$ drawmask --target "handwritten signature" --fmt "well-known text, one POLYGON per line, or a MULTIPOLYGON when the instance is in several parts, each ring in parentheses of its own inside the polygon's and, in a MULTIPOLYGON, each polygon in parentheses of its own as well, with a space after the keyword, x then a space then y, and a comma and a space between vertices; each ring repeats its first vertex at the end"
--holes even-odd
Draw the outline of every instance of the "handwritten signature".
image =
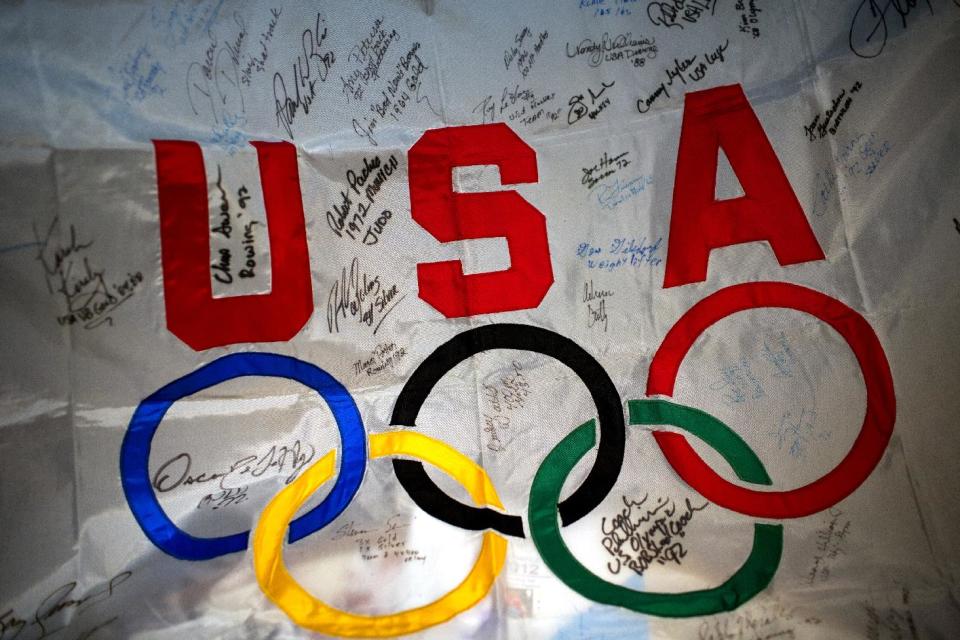
POLYGON ((379 344, 374 348, 370 357, 363 360, 358 360, 354 362, 354 373, 359 376, 364 373, 368 376, 373 376, 391 367, 407 355, 407 351, 405 347, 399 346, 395 343, 387 343, 379 344))
MULTIPOLYGON (((185 81, 188 100, 194 115, 200 115, 200 107, 206 108, 205 103, 209 103, 209 112, 217 126, 227 119, 240 119, 245 121, 245 109, 244 98, 240 87, 241 79, 239 60, 235 52, 229 44, 221 48, 213 33, 208 33, 210 40, 201 62, 194 61, 188 66, 185 81)), ((242 43, 246 33, 246 27, 241 16, 234 13, 235 21, 239 29, 238 38, 242 43)))
POLYGON ((396 30, 392 28, 388 33, 383 26, 383 16, 374 20, 368 35, 362 38, 359 43, 355 44, 348 55, 347 62, 358 65, 346 77, 340 76, 342 87, 341 91, 348 99, 361 100, 369 84, 379 78, 382 63, 391 44, 399 35, 396 30))
POLYGON ((658 51, 654 38, 644 37, 638 40, 632 37, 632 32, 621 33, 612 37, 606 31, 599 42, 586 37, 571 49, 570 42, 566 43, 566 54, 568 58, 573 58, 583 55, 588 56, 588 66, 597 67, 603 62, 607 62, 623 60, 632 60, 635 67, 642 67, 647 59, 655 59, 658 51))
POLYGON ((655 562, 662 565, 670 561, 678 565, 688 553, 679 539, 685 537, 685 530, 696 513, 707 508, 709 503, 694 507, 687 498, 679 510, 673 500, 659 498, 653 506, 646 504, 649 496, 645 495, 640 501, 632 501, 622 496, 624 507, 617 515, 609 519, 605 517, 601 519, 602 546, 614 559, 608 562, 607 569, 617 575, 624 565, 641 576, 655 562))
POLYGON ((582 168, 582 173, 581 182, 589 191, 595 188, 600 181, 615 174, 617 170, 624 168, 632 163, 626 156, 629 154, 629 150, 612 157, 605 151, 598 162, 591 166, 582 168))
POLYGON ((56 243, 53 238, 60 227, 59 215, 51 221, 45 233, 41 235, 34 226, 34 237, 39 248, 36 258, 42 266, 48 290, 52 294, 60 294, 65 302, 67 312, 56 318, 61 326, 83 322, 84 329, 92 329, 103 324, 113 325, 112 312, 133 296, 135 289, 143 280, 142 272, 129 273, 123 281, 108 286, 104 269, 94 269, 86 253, 94 244, 92 240, 84 242, 79 240, 76 229, 73 225, 69 226, 67 242, 63 244, 56 243))
POLYGON ((378 215, 374 214, 372 209, 377 195, 398 167, 398 159, 393 153, 384 161, 378 155, 363 159, 363 166, 358 170, 349 169, 344 173, 350 190, 340 190, 340 203, 334 203, 326 215, 329 228, 339 237, 346 235, 353 240, 360 240, 366 245, 377 244, 382 233, 388 222, 392 217, 392 211, 385 209, 378 215), (352 210, 356 203, 356 211, 352 210), (354 198, 359 199, 355 204, 354 198))
POLYGON ((714 15, 717 0, 669 0, 664 2, 649 2, 647 9, 648 17, 653 25, 684 29, 684 21, 688 24, 696 24, 702 15, 707 11, 714 15))
POLYGON ((608 330, 608 316, 606 310, 606 299, 613 296, 614 292, 610 290, 600 289, 595 289, 593 279, 584 284, 584 292, 582 301, 586 304, 588 317, 587 322, 587 328, 602 325, 604 332, 608 330))
MULTIPOLYGON (((877 0, 863 0, 855 12, 849 30, 849 47, 854 54, 862 58, 871 58, 879 56, 885 47, 888 36, 887 12, 892 8, 899 18, 903 30, 907 28, 907 16, 920 4, 920 0, 888 0, 885 4, 877 0)), ((924 0, 931 15, 935 14, 929 0, 924 0)), ((953 0, 956 5, 960 8, 960 0, 953 0)))
POLYGON ((600 98, 608 89, 614 87, 615 81, 607 83, 601 81, 601 86, 598 92, 594 93, 588 86, 589 105, 584 102, 585 98, 583 94, 578 94, 570 98, 568 103, 570 108, 568 112, 567 121, 571 125, 586 117, 594 120, 610 103, 609 97, 605 98, 600 102, 600 98))
POLYGON ((193 463, 191 454, 182 451, 162 464, 155 473, 152 484, 158 492, 163 493, 171 491, 181 486, 214 482, 222 490, 241 488, 245 477, 258 478, 269 472, 280 474, 287 473, 285 484, 291 483, 308 463, 312 461, 316 452, 312 445, 303 445, 298 438, 289 446, 271 445, 269 449, 261 455, 251 455, 245 456, 232 463, 228 469, 213 473, 201 472, 195 475, 190 475, 193 463))
POLYGON ((518 84, 511 88, 505 86, 498 102, 493 95, 488 95, 472 109, 472 113, 480 113, 483 124, 495 121, 500 116, 507 112, 507 120, 511 122, 518 120, 524 124, 531 124, 542 118, 554 121, 558 119, 561 108, 550 109, 545 105, 556 98, 555 92, 539 96, 531 89, 518 84))
POLYGON ((314 29, 305 29, 302 33, 302 56, 298 55, 292 66, 294 98, 289 97, 283 75, 279 72, 274 73, 273 84, 277 125, 282 127, 290 137, 294 138, 292 126, 299 110, 307 115, 316 96, 316 86, 318 82, 325 82, 336 59, 333 51, 321 52, 321 46, 329 33, 323 19, 318 12, 314 29))
POLYGON ((862 84, 859 80, 851 86, 849 96, 846 89, 842 89, 838 95, 834 97, 829 108, 822 114, 817 113, 810 123, 804 126, 805 133, 811 142, 826 137, 828 133, 831 135, 835 135, 843 119, 853 102, 853 95, 862 89, 862 84))
POLYGON ((725 53, 729 45, 729 38, 724 43, 715 47, 713 51, 705 52, 699 61, 700 55, 696 54, 689 58, 674 58, 673 64, 665 69, 667 80, 660 83, 656 90, 644 98, 637 98, 636 106, 639 113, 646 113, 651 110, 651 105, 661 97, 671 98, 669 90, 677 79, 685 86, 689 82, 699 82, 707 75, 707 71, 714 65, 725 62, 725 53))
POLYGON ((405 563, 415 561, 424 562, 427 558, 419 550, 410 548, 405 534, 411 523, 398 513, 387 518, 385 527, 381 529, 358 529, 354 521, 350 521, 338 527, 330 541, 349 540, 355 543, 362 560, 367 561, 379 558, 384 559, 391 559, 405 563))
MULTIPOLYGON (((762 603, 742 608, 733 613, 712 616, 700 623, 698 640, 792 640, 797 637, 796 628, 808 625, 819 625, 821 621, 815 617, 800 617, 796 610, 775 601, 769 604, 762 603)), ((819 637, 823 634, 814 633, 810 637, 819 637)), ((809 637, 805 633, 802 637, 809 637)))
POLYGON ((399 292, 397 285, 387 286, 381 283, 379 276, 372 277, 360 270, 358 259, 354 257, 349 268, 343 267, 340 279, 331 288, 328 298, 327 316, 328 332, 340 332, 339 320, 353 317, 366 327, 373 327, 374 336, 386 318, 406 296, 398 296, 399 292))
POLYGON ((841 525, 840 520, 843 515, 843 511, 832 507, 828 513, 830 520, 829 525, 816 531, 816 546, 817 552, 814 557, 813 564, 806 577, 806 585, 811 586, 818 582, 824 582, 828 580, 831 574, 831 564, 842 554, 846 553, 845 544, 850 531, 851 523, 849 519, 844 518, 845 522, 841 525))
POLYGON ((392 76, 385 78, 385 86, 380 92, 380 97, 376 98, 368 105, 372 115, 368 117, 354 118, 352 124, 355 134, 366 139, 372 146, 378 146, 374 133, 382 121, 389 117, 398 123, 410 106, 426 103, 426 107, 436 116, 441 116, 432 105, 427 95, 420 93, 424 90, 422 77, 429 68, 419 56, 420 42, 413 42, 407 52, 400 57, 393 68, 392 76))
POLYGON ((653 177, 648 175, 642 175, 626 181, 621 181, 619 177, 614 178, 613 182, 601 185, 596 192, 597 200, 601 207, 610 210, 614 209, 623 202, 641 193, 645 192, 647 187, 653 184, 653 177))
POLYGON ((529 73, 549 34, 545 30, 536 37, 536 42, 531 42, 534 36, 528 27, 524 27, 514 38, 514 45, 504 51, 503 57, 505 69, 509 70, 511 64, 516 62, 515 67, 524 79, 529 73), (527 41, 528 36, 531 40, 527 41))
MULTIPOLYGON (((132 571, 124 571, 112 577, 109 581, 80 597, 73 596, 78 586, 77 581, 72 581, 58 587, 40 601, 35 611, 29 619, 19 617, 13 608, 0 614, 0 640, 12 640, 18 637, 27 627, 36 628, 40 634, 38 638, 46 638, 66 628, 68 623, 59 615, 72 610, 80 615, 93 605, 105 601, 111 597, 119 585, 127 581, 132 575, 132 571)), ((84 639, 89 638, 97 631, 117 621, 118 615, 84 631, 79 637, 84 639)))

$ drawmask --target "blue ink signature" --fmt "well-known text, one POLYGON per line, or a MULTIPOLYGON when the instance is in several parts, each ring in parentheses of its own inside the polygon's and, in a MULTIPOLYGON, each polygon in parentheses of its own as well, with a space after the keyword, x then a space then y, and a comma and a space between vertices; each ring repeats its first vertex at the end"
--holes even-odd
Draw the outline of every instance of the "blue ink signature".
POLYGON ((645 265, 653 267, 662 264, 662 258, 656 255, 662 244, 663 238, 659 237, 655 242, 648 244, 645 237, 640 239, 620 237, 613 239, 608 247, 604 248, 585 242, 578 244, 576 254, 586 265, 588 269, 595 269, 610 272, 626 267, 638 268, 645 265))
POLYGON ((778 336, 771 347, 771 341, 764 339, 762 356, 777 368, 774 377, 793 377, 796 364, 796 359, 790 346, 787 338, 784 332, 780 332, 778 336))
POLYGON ((778 442, 778 449, 782 450, 786 447, 790 455, 795 458, 801 457, 805 452, 805 446, 816 440, 829 440, 832 432, 826 431, 817 431, 814 425, 816 416, 815 412, 807 413, 804 408, 796 420, 791 420, 792 412, 784 413, 777 428, 768 434, 776 437, 778 442))
MULTIPOLYGON (((856 135, 838 150, 834 157, 838 170, 843 172, 847 178, 862 176, 872 176, 879 168, 883 159, 893 148, 890 142, 885 140, 881 141, 876 133, 856 135)), ((819 217, 824 215, 834 194, 841 198, 846 192, 848 186, 838 183, 838 178, 833 169, 818 170, 815 176, 813 214, 819 217)))
POLYGON ((653 183, 653 176, 642 175, 628 181, 622 183, 618 177, 611 183, 599 186, 596 192, 596 198, 601 207, 610 210, 614 209, 623 202, 641 193, 645 192, 646 188, 653 183))
POLYGON ((168 12, 156 6, 151 11, 151 22, 153 27, 160 31, 171 49, 184 44, 193 37, 210 32, 217 18, 225 0, 203 0, 199 2, 189 2, 185 0, 176 0, 168 12))
POLYGON ((233 155, 239 150, 246 147, 250 137, 240 128, 247 123, 245 115, 241 114, 236 115, 224 114, 222 126, 213 129, 208 143, 218 146, 227 151, 229 155, 233 155))
POLYGON ((714 391, 726 390, 722 398, 729 404, 739 404, 745 402, 748 398, 757 399, 765 397, 765 392, 761 383, 754 375, 750 368, 750 362, 745 358, 741 358, 740 362, 736 365, 721 368, 721 380, 710 385, 710 389, 714 391))
POLYGON ((120 82, 123 100, 130 102, 142 102, 152 95, 164 95, 165 89, 160 84, 160 78, 167 73, 161 64, 151 53, 145 45, 139 47, 136 51, 128 55, 122 65, 115 67, 109 65, 108 69, 120 82))

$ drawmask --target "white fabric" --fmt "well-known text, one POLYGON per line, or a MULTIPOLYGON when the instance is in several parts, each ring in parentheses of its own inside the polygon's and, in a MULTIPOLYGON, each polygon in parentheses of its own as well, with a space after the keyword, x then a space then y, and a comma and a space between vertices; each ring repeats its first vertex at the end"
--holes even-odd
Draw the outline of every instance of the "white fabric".
MULTIPOLYGON (((308 638, 257 587, 250 550, 201 563, 174 559, 156 548, 136 524, 120 488, 119 447, 134 409, 149 393, 228 352, 264 351, 295 356, 331 372, 355 397, 368 434, 386 431, 399 389, 420 362, 454 334, 491 321, 542 326, 575 340, 605 367, 624 401, 644 397, 649 361, 669 328, 693 304, 726 285, 763 279, 803 284, 853 306, 873 325, 890 361, 898 401, 895 433, 881 462, 856 492, 826 512, 784 521, 784 557, 770 586, 736 612, 686 620, 658 618, 589 602, 554 578, 529 539, 510 539, 506 567, 486 600, 422 638, 946 638, 960 630, 958 526, 960 308, 960 129, 960 8, 954 0, 920 2, 901 18, 896 3, 767 0, 488 2, 235 3, 176 0, 165 3, 34 2, 0 7, 0 391, 0 639, 73 638, 308 638), (210 185, 211 226, 217 225, 218 167, 231 196, 247 186, 250 219, 260 220, 257 277, 214 288, 216 296, 269 291, 272 285, 254 140, 290 140, 297 148, 315 304, 309 323, 288 343, 240 344, 196 353, 166 328, 153 139, 199 141, 210 185), (555 283, 538 308, 450 321, 417 297, 416 264, 461 257, 469 274, 506 268, 510 260, 502 239, 441 244, 410 218, 406 152, 427 128, 504 121, 536 150, 539 180, 515 189, 546 216, 555 283), (662 287, 684 93, 741 83, 828 259, 782 268, 762 242, 715 250, 706 282, 668 289, 662 287), (351 168, 392 153, 400 165, 376 199, 394 215, 373 247, 334 235, 326 220, 351 168), (349 317, 333 332, 326 321, 329 290, 352 261, 406 296, 376 332, 349 317), (132 281, 133 296, 95 327, 57 323, 77 301, 58 291, 58 277, 75 278, 86 262, 111 287, 132 281), (312 104, 286 124, 277 114, 277 76, 290 94, 305 29, 317 38, 328 63, 312 104), (375 108, 396 64, 412 51, 424 67, 407 104, 380 118, 375 108), (684 59, 717 54, 724 58, 705 65, 702 80, 675 84, 642 115, 637 109, 684 59), (577 253, 584 242, 606 254, 618 243, 648 248, 649 260, 604 269, 577 253), (853 99, 835 132, 811 140, 805 129, 843 91, 853 99), (622 36, 645 43, 635 59, 600 61, 589 49, 622 36), (571 98, 603 89, 610 105, 570 125, 571 98), (210 99, 195 87, 208 57, 233 74, 210 99), (605 156, 630 161, 591 189, 582 176, 605 156), (590 314, 583 287, 608 290, 604 320, 590 314), (883 26, 867 42, 867 15, 886 6, 883 26), (77 251, 56 263, 73 238, 77 251), (386 50, 363 49, 371 36, 386 50), (670 7, 683 7, 672 25, 670 7)), ((866 394, 856 361, 838 333, 797 312, 756 310, 722 320, 697 342, 681 369, 674 400, 704 409, 734 428, 760 457, 778 490, 800 486, 831 470, 849 449, 862 420, 866 394)), ((354 503, 329 527, 286 549, 290 570, 317 598, 357 613, 386 613, 425 604, 457 585, 474 561, 481 534, 452 528, 421 512, 401 488, 388 461, 372 461, 354 503), (411 561, 363 559, 361 539, 384 536, 391 522, 401 523, 399 547, 411 561)), ((585 387, 562 365, 531 352, 500 350, 477 356, 447 374, 423 407, 419 427, 483 464, 509 512, 524 515, 536 467, 562 437, 596 413, 585 387), (496 409, 490 395, 523 382, 522 400, 496 409), (483 427, 496 418, 498 443, 483 427)), ((154 440, 149 473, 185 451, 195 471, 214 472, 273 446, 300 447, 317 459, 339 442, 328 407, 295 382, 244 377, 175 403, 154 440)), ((736 570, 750 549, 754 519, 712 505, 695 515, 681 542, 686 556, 637 574, 610 571, 600 526, 633 499, 703 502, 669 467, 646 429, 628 427, 627 452, 617 485, 600 507, 563 532, 568 546, 597 576, 641 590, 681 591, 714 587, 736 570)), ((178 525, 194 535, 222 535, 253 528, 264 505, 298 469, 284 467, 244 481, 244 502, 214 505, 202 483, 162 493, 160 503, 178 525)), ((502 189, 495 167, 456 170, 458 191, 502 189)), ((722 158, 716 196, 735 197, 741 187, 722 158)), ((729 480, 735 478, 716 453, 697 443, 696 449, 729 480)), ((568 496, 593 463, 592 452, 564 485, 568 496)), ((440 485, 464 501, 463 491, 431 470, 440 485)))

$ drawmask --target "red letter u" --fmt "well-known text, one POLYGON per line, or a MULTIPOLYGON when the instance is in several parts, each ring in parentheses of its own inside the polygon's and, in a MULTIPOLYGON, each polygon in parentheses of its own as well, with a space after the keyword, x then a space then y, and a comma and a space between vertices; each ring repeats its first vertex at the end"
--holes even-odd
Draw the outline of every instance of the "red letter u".
POLYGON ((257 151, 268 230, 272 273, 271 293, 214 298, 212 294, 209 215, 206 177, 201 149, 196 142, 168 140, 154 142, 156 157, 164 291, 167 328, 196 351, 230 344, 289 340, 305 325, 314 309, 303 211, 295 147, 287 142, 251 142, 257 151))

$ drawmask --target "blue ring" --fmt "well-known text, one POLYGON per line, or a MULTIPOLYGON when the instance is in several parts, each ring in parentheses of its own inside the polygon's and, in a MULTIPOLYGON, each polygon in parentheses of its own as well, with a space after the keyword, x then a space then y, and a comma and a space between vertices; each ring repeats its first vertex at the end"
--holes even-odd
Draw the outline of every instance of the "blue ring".
POLYGON ((178 528, 164 512, 150 483, 148 466, 152 440, 167 410, 178 400, 224 381, 246 376, 266 376, 288 378, 299 382, 318 392, 333 413, 340 435, 342 451, 339 474, 330 494, 317 506, 290 524, 289 542, 294 542, 324 527, 343 511, 359 489, 367 461, 366 436, 357 406, 347 389, 329 374, 316 366, 288 356, 265 353, 239 353, 224 356, 166 385, 142 401, 131 419, 120 450, 120 470, 122 486, 132 513, 148 538, 159 548, 171 556, 186 560, 205 560, 245 549, 248 545, 249 531, 213 538, 195 537, 178 528))

